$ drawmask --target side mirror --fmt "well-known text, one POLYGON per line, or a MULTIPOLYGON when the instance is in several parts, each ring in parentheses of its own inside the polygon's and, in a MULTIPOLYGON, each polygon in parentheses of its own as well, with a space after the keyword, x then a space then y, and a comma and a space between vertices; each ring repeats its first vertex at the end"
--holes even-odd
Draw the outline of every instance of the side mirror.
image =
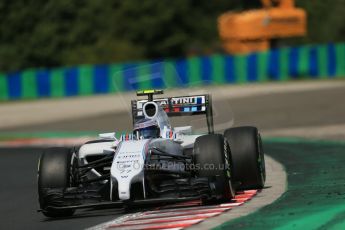
POLYGON ((113 140, 117 140, 116 135, 115 137, 116 132, 111 132, 113 133, 105 133, 99 134, 99 138, 104 139, 113 140))

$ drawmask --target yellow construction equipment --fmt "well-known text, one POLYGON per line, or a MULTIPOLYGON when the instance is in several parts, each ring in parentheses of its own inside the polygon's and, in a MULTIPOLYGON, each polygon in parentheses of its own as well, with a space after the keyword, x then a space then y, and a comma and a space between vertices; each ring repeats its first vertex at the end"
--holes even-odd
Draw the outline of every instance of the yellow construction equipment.
POLYGON ((306 35, 306 13, 303 9, 295 7, 294 0, 261 0, 264 9, 255 9, 238 13, 234 12, 229 12, 221 15, 218 19, 218 26, 220 37, 223 43, 224 48, 228 53, 235 54, 241 54, 258 51, 263 51, 270 48, 270 41, 273 39, 285 38, 289 37, 302 36, 306 35))

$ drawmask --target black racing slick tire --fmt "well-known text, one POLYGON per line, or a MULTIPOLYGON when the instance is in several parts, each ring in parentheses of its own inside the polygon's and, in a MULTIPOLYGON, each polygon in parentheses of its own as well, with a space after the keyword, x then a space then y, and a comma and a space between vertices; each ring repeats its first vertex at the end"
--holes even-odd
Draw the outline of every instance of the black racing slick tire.
POLYGON ((46 149, 40 157, 38 167, 38 193, 40 206, 44 215, 48 217, 65 217, 70 216, 74 214, 74 210, 70 209, 58 210, 50 210, 48 207, 53 205, 54 206, 49 198, 49 190, 60 189, 62 191, 66 188, 71 186, 73 180, 72 171, 74 156, 71 150, 67 148, 59 147, 55 147, 46 149))
POLYGON ((194 145, 193 156, 194 161, 196 170, 196 176, 201 178, 204 177, 209 178, 210 181, 214 181, 216 186, 217 199, 224 200, 230 200, 234 197, 235 193, 232 185, 231 178, 231 171, 230 164, 231 158, 227 142, 225 142, 223 136, 219 134, 209 134, 197 138, 194 145))
POLYGON ((238 190, 253 189, 260 189, 264 187, 265 179, 266 179, 265 164, 263 148, 261 138, 257 128, 248 126, 249 127, 238 127, 232 128, 225 130, 224 135, 229 144, 231 152, 233 165, 233 178, 234 182, 238 185, 236 188, 238 190))

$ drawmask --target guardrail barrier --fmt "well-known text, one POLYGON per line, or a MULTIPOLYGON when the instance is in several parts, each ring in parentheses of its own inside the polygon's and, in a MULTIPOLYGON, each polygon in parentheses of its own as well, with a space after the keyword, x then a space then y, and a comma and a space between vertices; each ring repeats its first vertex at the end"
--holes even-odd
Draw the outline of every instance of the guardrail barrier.
POLYGON ((345 42, 336 44, 314 45, 274 49, 267 52, 254 53, 247 55, 240 55, 234 56, 222 54, 181 59, 168 59, 145 62, 138 62, 101 65, 83 65, 75 67, 48 69, 30 69, 22 71, 0 74, 0 100, 14 100, 53 97, 63 97, 111 93, 150 88, 166 88, 195 86, 209 84, 232 84, 254 82, 277 81, 284 81, 292 79, 312 79, 345 77, 345 42))

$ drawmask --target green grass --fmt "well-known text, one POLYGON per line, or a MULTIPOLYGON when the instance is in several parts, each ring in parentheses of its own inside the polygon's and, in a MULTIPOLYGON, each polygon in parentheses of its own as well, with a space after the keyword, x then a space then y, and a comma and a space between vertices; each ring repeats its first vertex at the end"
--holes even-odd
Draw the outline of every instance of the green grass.
POLYGON ((264 142, 265 152, 283 164, 287 172, 288 178, 288 189, 277 201, 247 216, 223 224, 215 229, 238 229, 242 230, 253 229, 280 229, 278 230, 299 229, 303 230, 310 229, 345 229, 345 169, 344 165, 345 161, 345 142, 308 140, 300 139, 266 139, 264 142))

